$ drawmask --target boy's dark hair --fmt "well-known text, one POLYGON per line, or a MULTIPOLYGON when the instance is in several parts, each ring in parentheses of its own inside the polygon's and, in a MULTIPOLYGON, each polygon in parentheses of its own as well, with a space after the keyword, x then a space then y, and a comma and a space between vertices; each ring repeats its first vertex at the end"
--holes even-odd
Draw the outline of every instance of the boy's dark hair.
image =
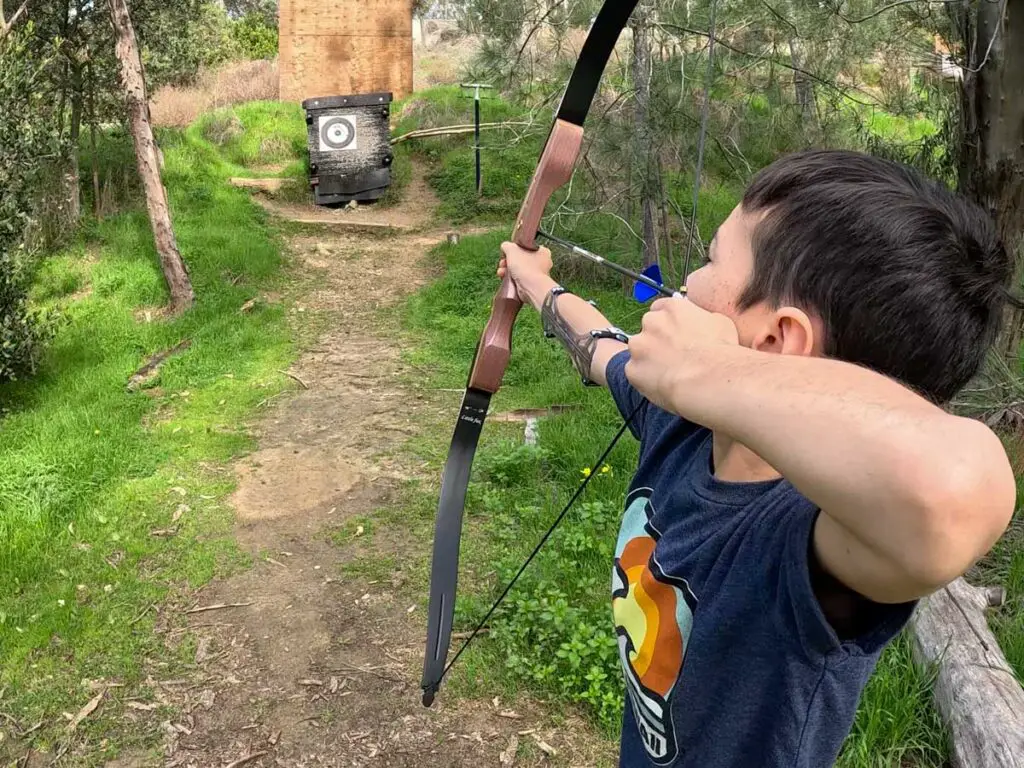
POLYGON ((834 150, 802 152, 786 156, 759 172, 741 201, 745 212, 765 212, 753 236, 753 274, 738 303, 741 310, 762 302, 800 306, 817 314, 825 325, 825 355, 868 367, 898 380, 936 403, 947 403, 974 376, 999 331, 1007 302, 1017 303, 1008 290, 1013 265, 991 218, 978 206, 906 166, 860 153, 834 150))

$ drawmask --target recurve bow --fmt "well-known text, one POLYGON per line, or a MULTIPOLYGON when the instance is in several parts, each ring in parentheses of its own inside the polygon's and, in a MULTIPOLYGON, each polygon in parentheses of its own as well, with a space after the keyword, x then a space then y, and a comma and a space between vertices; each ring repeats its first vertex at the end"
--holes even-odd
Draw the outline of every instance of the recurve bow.
MULTIPOLYGON (((510 277, 505 277, 493 301, 492 310, 478 345, 444 469, 435 528, 428 614, 428 633, 422 682, 424 706, 431 706, 446 671, 454 616, 464 505, 472 463, 492 395, 499 389, 510 358, 513 326, 522 305, 510 277)), ((511 239, 527 250, 536 250, 536 234, 551 195, 571 179, 583 141, 583 126, 611 54, 639 0, 606 0, 591 28, 562 99, 555 120, 517 218, 511 239)))

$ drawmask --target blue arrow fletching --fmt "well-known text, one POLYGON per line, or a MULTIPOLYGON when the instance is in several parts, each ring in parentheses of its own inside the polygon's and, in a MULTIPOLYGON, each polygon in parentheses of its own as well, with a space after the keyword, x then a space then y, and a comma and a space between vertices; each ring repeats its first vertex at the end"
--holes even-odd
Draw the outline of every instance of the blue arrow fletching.
MULTIPOLYGON (((652 287, 638 281, 634 283, 633 294, 634 299, 641 303, 646 303, 660 294, 652 287)), ((643 270, 642 274, 660 285, 664 285, 661 272, 659 265, 656 263, 649 266, 643 270)))

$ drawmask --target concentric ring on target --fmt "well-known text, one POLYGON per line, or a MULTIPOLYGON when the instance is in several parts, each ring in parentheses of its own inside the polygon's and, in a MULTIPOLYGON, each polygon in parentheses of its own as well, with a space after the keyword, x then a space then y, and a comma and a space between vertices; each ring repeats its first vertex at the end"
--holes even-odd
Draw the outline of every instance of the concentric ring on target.
POLYGON ((321 140, 326 149, 339 150, 348 148, 352 145, 356 137, 355 127, 350 119, 342 117, 334 117, 323 120, 320 127, 321 140))

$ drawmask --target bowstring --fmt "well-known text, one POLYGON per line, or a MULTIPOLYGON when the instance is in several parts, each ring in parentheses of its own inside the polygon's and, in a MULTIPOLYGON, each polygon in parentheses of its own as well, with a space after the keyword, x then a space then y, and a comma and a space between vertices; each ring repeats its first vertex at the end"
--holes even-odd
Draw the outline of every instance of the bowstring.
POLYGON ((699 194, 704 162, 705 148, 711 101, 711 88, 714 77, 714 58, 716 35, 716 13, 718 0, 711 0, 710 8, 708 58, 705 80, 701 116, 701 123, 698 136, 697 156, 692 194, 691 212, 687 236, 687 245, 681 282, 685 284, 689 271, 693 247, 697 234, 695 230, 699 199, 699 194))
POLYGON ((598 474, 597 468, 602 466, 629 426, 638 412, 646 403, 647 399, 642 399, 626 419, 608 446, 593 465, 594 471, 587 475, 541 539, 499 596, 442 671, 439 682, 443 680, 454 664, 486 625, 488 621, 510 592, 516 583, 579 498, 593 477, 598 474))

